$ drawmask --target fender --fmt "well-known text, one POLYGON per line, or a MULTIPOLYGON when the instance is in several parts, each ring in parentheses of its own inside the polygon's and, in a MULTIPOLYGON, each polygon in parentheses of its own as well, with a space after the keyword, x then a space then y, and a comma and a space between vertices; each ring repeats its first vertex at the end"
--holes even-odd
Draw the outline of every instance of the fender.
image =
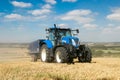
POLYGON ((62 44, 65 44, 72 45, 76 48, 80 47, 79 46, 79 39, 77 37, 67 36, 68 37, 63 37, 62 40, 62 44))
POLYGON ((45 43, 49 49, 53 48, 53 45, 51 41, 49 40, 44 40, 43 43, 45 43))

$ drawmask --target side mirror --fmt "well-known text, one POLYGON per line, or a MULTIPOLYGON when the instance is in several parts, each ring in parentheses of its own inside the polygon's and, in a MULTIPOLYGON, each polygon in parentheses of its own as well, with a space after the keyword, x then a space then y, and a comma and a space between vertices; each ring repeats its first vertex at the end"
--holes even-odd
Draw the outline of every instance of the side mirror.
POLYGON ((79 29, 76 29, 76 32, 79 33, 79 29))
POLYGON ((50 30, 46 28, 45 31, 49 31, 50 30))
POLYGON ((45 29, 47 35, 49 33, 49 29, 45 29))

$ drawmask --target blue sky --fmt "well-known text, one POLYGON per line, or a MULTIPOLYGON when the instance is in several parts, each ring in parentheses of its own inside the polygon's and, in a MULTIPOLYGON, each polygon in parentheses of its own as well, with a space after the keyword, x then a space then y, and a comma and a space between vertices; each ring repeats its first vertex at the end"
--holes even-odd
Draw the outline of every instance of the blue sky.
POLYGON ((36 39, 45 38, 46 34, 45 32, 45 28, 52 27, 55 22, 59 27, 68 27, 74 29, 78 28, 79 30, 80 28, 80 34, 77 36, 79 37, 81 41, 98 42, 119 42, 120 40, 120 0, 0 0, 0 42, 30 42, 36 40, 36 39))

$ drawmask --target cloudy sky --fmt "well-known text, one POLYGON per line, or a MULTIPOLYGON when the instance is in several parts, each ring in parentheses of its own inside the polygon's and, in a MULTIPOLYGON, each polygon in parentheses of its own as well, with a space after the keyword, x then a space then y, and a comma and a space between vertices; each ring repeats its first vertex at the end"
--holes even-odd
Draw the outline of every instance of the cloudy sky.
POLYGON ((45 38, 46 34, 45 32, 45 28, 52 27, 55 22, 59 27, 68 27, 74 29, 78 28, 79 30, 80 28, 80 34, 77 36, 79 37, 81 41, 98 42, 116 42, 120 41, 120 0, 0 0, 0 42, 30 42, 40 38, 45 38))

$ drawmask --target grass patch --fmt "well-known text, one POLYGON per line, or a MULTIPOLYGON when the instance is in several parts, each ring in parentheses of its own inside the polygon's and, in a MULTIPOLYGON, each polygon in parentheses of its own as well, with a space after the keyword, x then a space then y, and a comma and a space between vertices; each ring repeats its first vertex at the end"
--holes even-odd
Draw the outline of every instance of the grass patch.
POLYGON ((91 47, 91 49, 93 57, 120 57, 120 46, 109 46, 99 45, 95 45, 91 47))

